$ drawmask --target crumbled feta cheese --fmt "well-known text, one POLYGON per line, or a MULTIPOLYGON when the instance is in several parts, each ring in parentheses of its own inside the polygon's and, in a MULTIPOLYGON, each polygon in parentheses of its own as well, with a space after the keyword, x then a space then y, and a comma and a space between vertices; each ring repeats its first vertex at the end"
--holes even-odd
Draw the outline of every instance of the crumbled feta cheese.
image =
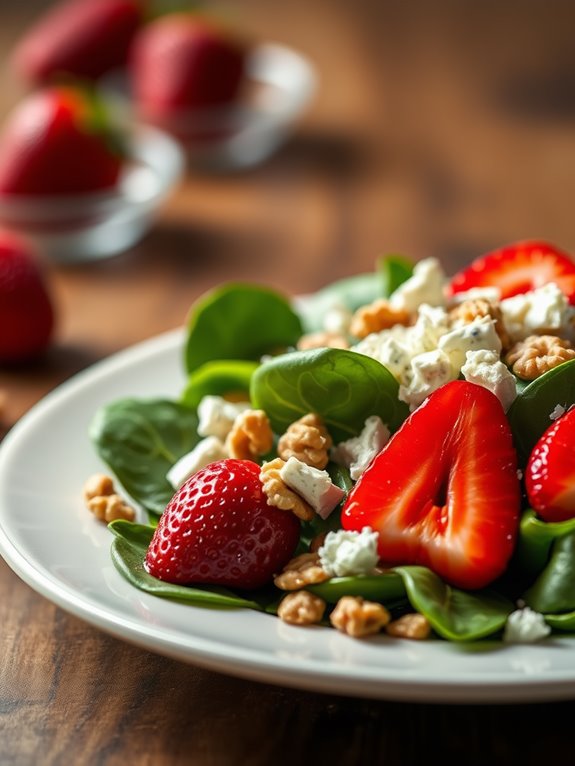
POLYGON ((429 351, 435 350, 441 337, 449 332, 449 318, 447 313, 443 307, 434 307, 425 303, 420 306, 416 322, 412 327, 407 328, 406 341, 412 356, 429 351))
POLYGON ((439 339, 438 347, 447 354, 457 375, 465 363, 467 351, 488 350, 496 351, 499 355, 502 347, 500 339, 496 332, 494 320, 489 316, 483 316, 475 319, 471 322, 444 335, 439 339))
POLYGON ((294 457, 290 457, 280 470, 279 474, 284 483, 306 501, 321 518, 326 519, 345 496, 344 490, 334 485, 327 471, 317 469, 306 464, 294 457))
POLYGON ((555 283, 549 283, 535 290, 510 297, 501 301, 500 306, 505 327, 513 341, 523 340, 530 335, 543 333, 556 334, 571 338, 574 330, 575 309, 570 305, 566 296, 555 283))
POLYGON ((446 383, 457 378, 457 374, 454 370, 449 358, 442 350, 436 350, 417 355, 411 361, 410 375, 405 383, 401 384, 399 390, 399 399, 407 403, 412 410, 419 406, 429 395, 446 383))
POLYGON ((331 333, 335 333, 345 335, 348 333, 353 314, 344 304, 334 304, 331 308, 327 310, 323 318, 322 324, 325 331, 331 333))
POLYGON ((390 431, 378 416, 370 416, 365 420, 365 424, 359 436, 351 438, 336 445, 331 451, 331 457, 334 462, 349 468, 351 478, 356 482, 390 438, 390 431))
POLYGON ((493 303, 498 303, 501 296, 501 289, 495 286, 484 286, 468 289, 470 290, 455 293, 450 297, 449 304, 455 306, 469 300, 474 300, 483 299, 493 303))
POLYGON ((221 440, 214 436, 209 436, 199 442, 193 450, 185 455, 177 461, 167 473, 167 478, 170 484, 176 489, 183 485, 187 479, 209 464, 216 461, 225 459, 229 456, 221 440))
POLYGON ((340 530, 328 533, 323 544, 318 551, 322 568, 331 576, 341 577, 371 573, 378 563, 379 558, 377 550, 378 538, 378 533, 373 531, 368 527, 364 527, 361 532, 340 530))
POLYGON ((425 303, 435 306, 445 306, 445 286, 447 282, 447 278, 437 258, 427 258, 415 264, 412 276, 397 288, 390 297, 390 303, 394 308, 403 309, 411 313, 416 312, 421 304, 425 303))
POLYGON ((205 437, 210 436, 214 436, 223 441, 230 431, 237 416, 242 412, 250 408, 250 402, 230 402, 219 396, 209 395, 203 397, 198 406, 198 415, 199 419, 198 434, 205 437))
POLYGON ((549 418, 553 421, 554 421, 561 417, 566 412, 566 408, 562 405, 561 404, 557 404, 552 411, 549 416, 549 418))
POLYGON ((546 637, 552 631, 545 621, 543 615, 526 606, 513 612, 508 616, 504 631, 503 640, 512 643, 532 643, 546 637))
POLYGON ((461 367, 461 372, 466 380, 486 388, 492 392, 500 401, 505 412, 507 411, 517 396, 517 391, 515 378, 501 360, 497 351, 479 350, 477 351, 467 351, 466 356, 466 363, 461 367))
POLYGON ((409 369, 412 355, 408 349, 408 328, 396 326, 388 330, 384 330, 378 333, 372 333, 350 349, 353 351, 371 357, 386 367, 397 380, 401 380, 409 369))

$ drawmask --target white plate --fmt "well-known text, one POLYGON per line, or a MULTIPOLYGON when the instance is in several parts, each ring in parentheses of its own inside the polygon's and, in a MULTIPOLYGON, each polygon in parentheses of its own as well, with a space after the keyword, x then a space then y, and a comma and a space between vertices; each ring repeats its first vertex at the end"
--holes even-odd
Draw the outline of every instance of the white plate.
POLYGON ((178 332, 164 335, 116 355, 71 379, 40 402, 9 433, 0 450, 0 552, 18 575, 39 593, 92 625, 145 648, 187 662, 257 680, 327 692, 401 700, 453 702, 518 702, 575 698, 575 640, 554 638, 538 645, 506 646, 493 641, 461 646, 443 641, 413 642, 380 636, 366 640, 352 639, 327 628, 291 628, 274 617, 250 611, 221 611, 196 608, 156 598, 129 585, 114 569, 109 554, 111 534, 84 509, 81 496, 84 479, 101 467, 87 436, 89 422, 97 407, 121 396, 177 395, 183 383, 181 359, 182 334, 178 332))

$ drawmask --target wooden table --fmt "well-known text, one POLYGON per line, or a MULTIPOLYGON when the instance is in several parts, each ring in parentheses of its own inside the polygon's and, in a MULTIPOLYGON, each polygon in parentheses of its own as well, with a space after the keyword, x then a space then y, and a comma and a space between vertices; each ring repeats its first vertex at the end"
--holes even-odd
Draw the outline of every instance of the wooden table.
MULTIPOLYGON (((300 294, 335 278, 371 268, 377 255, 394 250, 418 258, 436 254, 450 271, 487 248, 518 238, 543 237, 575 253, 575 48, 573 41, 575 9, 569 0, 547 4, 532 0, 472 3, 449 1, 398 3, 385 0, 296 0, 283 4, 248 0, 231 5, 233 14, 258 39, 272 39, 297 47, 314 58, 320 75, 320 91, 289 145, 264 165, 248 173, 226 176, 189 176, 167 204, 153 232, 135 248, 113 259, 80 267, 45 265, 58 310, 57 335, 47 357, 30 367, 0 371, 0 389, 8 395, 1 421, 4 431, 48 391, 75 372, 130 344, 181 324, 194 297, 228 278, 258 281, 300 294)), ((155 764, 386 763, 539 764, 549 757, 571 763, 573 702, 523 706, 434 706, 331 697, 248 682, 171 661, 115 640, 60 610, 26 586, 0 562, 0 763, 7 766, 90 764, 155 764)), ((0 13, 0 49, 5 63, 12 41, 46 2, 3 4, 0 13)), ((0 106, 3 113, 21 94, 5 64, 0 68, 0 106)))

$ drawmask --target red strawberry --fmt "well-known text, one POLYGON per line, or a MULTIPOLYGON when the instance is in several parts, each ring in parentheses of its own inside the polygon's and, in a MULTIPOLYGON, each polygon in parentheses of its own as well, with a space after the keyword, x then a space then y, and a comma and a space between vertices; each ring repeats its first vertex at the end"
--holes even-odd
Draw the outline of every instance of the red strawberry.
POLYGON ((144 27, 135 38, 130 63, 134 96, 140 112, 149 119, 164 122, 180 118, 183 112, 216 108, 230 103, 236 98, 244 75, 245 46, 213 22, 189 13, 175 13, 161 17, 144 27))
POLYGON ((28 31, 15 49, 13 60, 14 68, 27 80, 34 83, 45 83, 59 75, 70 75, 85 79, 95 79, 112 69, 120 66, 126 62, 130 43, 143 17, 142 1, 137 0, 69 0, 52 6, 28 31))
POLYGON ((3 232, 0 235, 0 361, 9 363, 25 361, 39 354, 48 344, 52 333, 54 320, 52 304, 45 285, 33 255, 25 244, 10 234, 3 232))
POLYGON ((489 253, 474 260, 471 265, 454 276, 448 289, 452 294, 478 287, 494 286, 500 288, 502 298, 507 298, 517 294, 527 292, 552 282, 556 283, 568 297, 571 304, 575 305, 575 261, 566 253, 548 243, 536 241, 525 241, 516 243, 489 253))
POLYGON ((298 543, 300 530, 299 521, 293 514, 268 505, 259 477, 260 467, 251 461, 228 459, 211 464, 191 477, 175 494, 162 515, 147 552, 145 566, 150 574, 164 581, 183 584, 215 584, 250 589, 265 585, 290 559, 298 543))
POLYGON ((71 88, 48 88, 27 97, 10 115, 0 136, 0 195, 73 195, 79 193, 108 190, 116 185, 122 165, 122 158, 118 150, 110 143, 116 138, 111 133, 98 103, 86 92, 71 88))
POLYGON ((526 467, 525 480, 527 493, 530 504, 542 519, 549 522, 559 522, 575 517, 575 408, 571 408, 546 430, 533 449, 526 467))
POLYGON ((463 381, 454 381, 440 388, 412 413, 368 468, 349 495, 342 513, 343 528, 360 531, 366 525, 379 532, 379 554, 384 564, 417 564, 427 566, 452 585, 472 589, 481 588, 497 578, 505 569, 514 547, 520 508, 520 493, 510 429, 498 399, 485 388, 463 381))

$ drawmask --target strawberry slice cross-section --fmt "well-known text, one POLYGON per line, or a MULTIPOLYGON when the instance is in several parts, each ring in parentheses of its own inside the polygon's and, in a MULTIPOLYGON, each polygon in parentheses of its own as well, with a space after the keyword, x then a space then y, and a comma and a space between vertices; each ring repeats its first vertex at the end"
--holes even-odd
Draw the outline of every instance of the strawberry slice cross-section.
POLYGON ((351 492, 342 511, 342 524, 346 529, 358 531, 367 526, 379 532, 379 555, 383 565, 416 564, 427 566, 451 585, 468 589, 477 589, 486 586, 504 572, 513 551, 517 534, 520 506, 520 491, 515 454, 510 429, 499 401, 491 392, 482 387, 463 381, 454 381, 437 390, 411 415, 378 455, 351 492))

